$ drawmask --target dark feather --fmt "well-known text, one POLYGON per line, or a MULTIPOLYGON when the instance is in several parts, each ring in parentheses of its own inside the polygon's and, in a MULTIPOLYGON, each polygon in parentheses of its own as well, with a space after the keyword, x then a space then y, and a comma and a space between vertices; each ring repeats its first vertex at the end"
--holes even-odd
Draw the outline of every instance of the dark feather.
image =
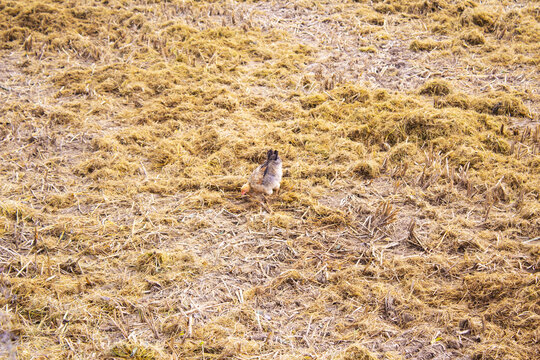
POLYGON ((268 150, 267 154, 267 158, 265 162, 262 164, 262 168, 260 169, 264 168, 264 172, 263 175, 266 175, 268 170, 268 165, 271 160, 272 160, 273 152, 272 150, 268 150))
POLYGON ((278 158, 278 154, 277 150, 272 150, 272 149, 268 151, 267 155, 267 159, 263 165, 264 169, 264 176, 266 176, 268 172, 270 161, 276 161, 278 158))

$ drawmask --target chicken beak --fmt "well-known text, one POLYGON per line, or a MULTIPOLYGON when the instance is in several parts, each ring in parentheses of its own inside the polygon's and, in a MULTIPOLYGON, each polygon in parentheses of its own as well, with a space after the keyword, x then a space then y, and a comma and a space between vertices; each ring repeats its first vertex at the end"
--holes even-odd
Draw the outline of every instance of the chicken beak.
POLYGON ((242 186, 241 191, 241 196, 245 196, 249 191, 249 186, 248 184, 244 184, 246 185, 242 186))

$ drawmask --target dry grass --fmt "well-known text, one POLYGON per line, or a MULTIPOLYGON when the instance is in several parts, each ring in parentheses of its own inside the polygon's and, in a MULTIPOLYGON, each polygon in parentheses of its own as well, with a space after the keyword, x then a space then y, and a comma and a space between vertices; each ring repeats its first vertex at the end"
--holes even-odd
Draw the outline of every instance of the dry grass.
POLYGON ((0 357, 10 359, 208 359, 213 358, 430 359, 533 359, 539 357, 540 291, 538 284, 540 209, 539 43, 538 6, 532 2, 416 1, 332 1, 270 2, 33 0, 0 2, 0 155, 0 357), (267 206, 238 196, 240 187, 269 147, 278 149, 284 161, 285 174, 280 195, 271 198, 267 206))

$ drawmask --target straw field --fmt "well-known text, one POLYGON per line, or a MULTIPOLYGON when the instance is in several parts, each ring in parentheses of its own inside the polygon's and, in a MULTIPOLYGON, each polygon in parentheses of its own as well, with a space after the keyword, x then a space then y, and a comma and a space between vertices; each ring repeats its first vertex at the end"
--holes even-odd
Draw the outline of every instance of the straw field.
POLYGON ((537 1, 407 0, 312 1, 68 0, 0 0, 0 358, 13 359, 499 359, 540 359, 540 5, 537 1), (285 166, 281 192, 270 197, 267 205, 240 195, 240 188, 270 148, 278 150, 285 166))

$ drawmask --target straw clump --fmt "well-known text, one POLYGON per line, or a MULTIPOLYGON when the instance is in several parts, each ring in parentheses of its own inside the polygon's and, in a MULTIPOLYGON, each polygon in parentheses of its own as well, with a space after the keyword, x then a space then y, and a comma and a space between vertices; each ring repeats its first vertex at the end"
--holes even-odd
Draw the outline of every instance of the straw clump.
POLYGON ((470 45, 481 45, 485 43, 486 41, 484 36, 479 30, 475 29, 472 30, 467 32, 463 33, 460 38, 470 45))
POLYGON ((446 42, 442 42, 431 39, 426 39, 424 40, 414 40, 410 43, 409 48, 411 50, 415 52, 422 51, 430 51, 438 49, 442 49, 447 48, 449 44, 446 42))
POLYGON ((447 95, 451 93, 451 87, 446 81, 437 79, 425 83, 420 90, 420 94, 435 96, 442 96, 447 95))

